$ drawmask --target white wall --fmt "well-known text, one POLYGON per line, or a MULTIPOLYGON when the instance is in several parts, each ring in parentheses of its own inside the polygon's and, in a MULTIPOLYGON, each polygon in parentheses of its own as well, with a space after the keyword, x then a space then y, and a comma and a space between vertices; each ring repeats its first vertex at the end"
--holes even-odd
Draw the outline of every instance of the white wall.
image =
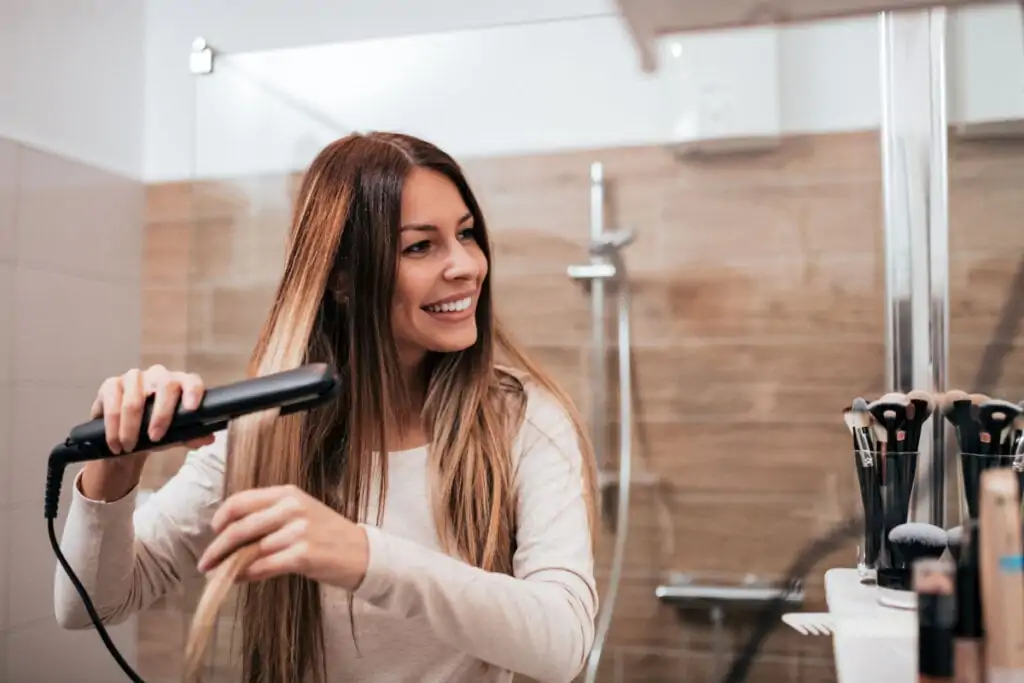
POLYGON ((432 0, 426 3, 407 0, 226 0, 146 0, 146 79, 145 178, 152 181, 188 177, 194 170, 194 124, 196 108, 195 83, 186 66, 192 40, 200 35, 227 54, 433 32, 439 32, 613 14, 614 0, 432 0))
MULTIPOLYGON (((774 101, 748 99, 754 75, 723 71, 725 62, 745 63, 734 55, 735 38, 726 34, 681 36, 683 61, 649 74, 641 72, 634 48, 611 3, 601 0, 514 3, 462 0, 404 5, 401 0, 372 4, 304 2, 286 15, 274 0, 257 1, 244 23, 234 20, 231 3, 170 0, 149 0, 147 57, 146 179, 155 181, 194 176, 219 176, 300 168, 321 144, 352 129, 387 128, 419 133, 463 157, 670 141, 679 125, 708 108, 704 99, 715 99, 714 108, 739 112, 778 111, 773 124, 780 133, 844 131, 877 128, 880 117, 877 20, 869 17, 785 27, 775 39, 778 87, 774 101), (193 77, 186 68, 189 41, 200 34, 226 53, 213 76, 193 77)), ((1024 117, 1024 37, 1017 3, 968 9, 953 25, 949 46, 953 119, 971 121, 1024 117)), ((747 64, 758 64, 763 55, 751 50, 747 64)))
MULTIPOLYGON (((135 0, 0 0, 0 681, 31 683, 70 681, 102 683, 124 679, 95 631, 70 632, 60 629, 54 617, 53 584, 57 562, 48 540, 42 512, 46 457, 72 426, 85 417, 101 378, 139 363, 141 230, 143 224, 142 147, 143 105, 143 7, 135 0)), ((108 631, 128 661, 135 661, 135 622, 131 620, 108 631)), ((66 478, 56 529, 59 537, 68 505, 70 476, 66 478)))
POLYGON ((143 5, 136 0, 3 0, 0 4, 0 135, 135 178, 141 177, 143 154, 143 5))
MULTIPOLYGON (((723 43, 739 49, 749 36, 694 36, 681 39, 689 46, 679 65, 671 64, 651 75, 641 72, 628 34, 616 16, 364 41, 224 57, 214 75, 194 80, 197 99, 195 174, 206 178, 302 167, 325 142, 349 131, 375 128, 401 130, 430 139, 459 157, 536 152, 621 145, 656 144, 672 138, 680 104, 698 98, 702 80, 720 86, 725 75, 718 71, 710 79, 702 76, 707 60, 724 61, 723 43)), ((778 63, 781 77, 777 95, 782 131, 823 132, 877 127, 879 112, 876 22, 868 18, 819 26, 785 29, 778 39, 778 63)), ((739 58, 732 63, 744 74, 738 88, 755 92, 751 63, 739 58)))
MULTIPOLYGON (((186 4, 151 0, 147 101, 146 179, 155 181, 194 176, 214 176, 297 168, 318 145, 351 129, 396 128, 423 135, 461 156, 651 143, 667 140, 678 112, 673 110, 677 73, 643 73, 624 25, 604 0, 563 0, 559 3, 524 3, 519 17, 502 13, 515 3, 483 3, 448 0, 452 18, 445 22, 441 12, 399 13, 389 7, 355 21, 366 38, 355 42, 356 28, 341 32, 326 44, 243 54, 247 50, 299 42, 294 31, 244 33, 212 11, 202 21, 197 12, 184 19, 186 4), (226 53, 213 76, 193 77, 186 68, 188 45, 199 34, 226 53)), ((868 18, 784 29, 779 40, 781 123, 785 131, 833 131, 875 127, 879 119, 876 21, 868 18)), ((265 20, 288 26, 287 19, 264 12, 246 24, 262 27, 265 20)), ((716 42, 716 37, 690 36, 683 42, 716 42)), ((327 39, 326 31, 309 31, 314 41, 327 39)))

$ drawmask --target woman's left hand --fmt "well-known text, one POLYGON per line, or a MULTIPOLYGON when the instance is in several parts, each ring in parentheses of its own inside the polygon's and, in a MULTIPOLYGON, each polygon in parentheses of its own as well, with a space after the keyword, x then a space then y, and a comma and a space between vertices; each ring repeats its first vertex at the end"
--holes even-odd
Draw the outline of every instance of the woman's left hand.
POLYGON ((296 487, 287 485, 246 490, 227 497, 212 518, 211 525, 216 537, 200 558, 198 569, 205 573, 215 567, 237 548, 255 541, 259 549, 258 557, 240 576, 241 580, 256 581, 292 573, 301 574, 315 581, 355 591, 365 575, 369 558, 368 541, 365 530, 296 487))

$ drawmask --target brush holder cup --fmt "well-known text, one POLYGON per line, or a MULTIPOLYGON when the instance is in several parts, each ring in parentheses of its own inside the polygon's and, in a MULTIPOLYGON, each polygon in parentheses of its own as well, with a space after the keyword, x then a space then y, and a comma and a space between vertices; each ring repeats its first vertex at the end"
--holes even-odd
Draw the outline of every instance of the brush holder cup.
POLYGON ((862 538, 858 548, 858 572, 863 584, 876 582, 902 585, 904 565, 894 555, 891 543, 887 538, 893 529, 908 522, 918 462, 918 453, 881 450, 865 450, 855 449, 853 453, 854 465, 857 477, 861 509, 864 521, 862 538), (893 568, 899 570, 896 577, 891 576, 893 568))
POLYGON ((979 495, 981 475, 985 470, 992 469, 1010 468, 1016 472, 1018 481, 1018 503, 1020 503, 1021 490, 1024 486, 1024 457, 1020 456, 1003 454, 982 454, 961 452, 958 457, 959 463, 958 470, 959 474, 961 498, 961 513, 966 505, 966 514, 961 517, 972 520, 978 519, 979 509, 979 495))

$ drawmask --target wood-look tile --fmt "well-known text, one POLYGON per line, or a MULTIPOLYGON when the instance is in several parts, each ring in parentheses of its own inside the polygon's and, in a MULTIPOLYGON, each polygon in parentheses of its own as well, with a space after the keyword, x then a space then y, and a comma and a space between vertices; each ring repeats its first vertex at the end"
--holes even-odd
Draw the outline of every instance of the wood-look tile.
POLYGON ((585 190, 589 185, 590 167, 593 162, 602 162, 606 179, 676 177, 684 184, 693 187, 745 187, 755 185, 774 185, 819 179, 825 173, 837 180, 861 181, 881 178, 881 166, 877 133, 855 133, 790 136, 778 150, 765 154, 679 159, 663 146, 630 147, 468 160, 462 164, 471 184, 477 192, 511 188, 534 188, 555 185, 578 185, 585 190))
POLYGON ((203 378, 205 386, 212 387, 239 381, 246 378, 249 358, 249 352, 190 351, 188 359, 188 371, 199 374, 203 378))
MULTIPOLYGON (((632 683, 660 683, 670 681, 689 681, 705 683, 713 683, 722 679, 726 669, 737 655, 738 646, 731 638, 725 643, 726 649, 720 660, 713 650, 678 649, 669 646, 645 648, 634 647, 624 648, 619 655, 623 679, 632 683)), ((835 683, 834 665, 827 658, 807 656, 802 658, 761 654, 750 668, 744 680, 759 683, 835 683)))
POLYGON ((1024 343, 999 341, 994 339, 986 341, 975 337, 951 336, 949 355, 949 387, 963 388, 970 393, 979 392, 1017 402, 1024 397, 1024 343))
MULTIPOLYGON (((561 277, 568 280, 567 269, 569 265, 586 263, 588 259, 585 233, 574 234, 569 232, 561 233, 545 230, 543 226, 524 225, 513 228, 504 228, 492 231, 490 235, 491 247, 490 271, 492 276, 502 282, 512 277, 518 279, 535 274, 561 277)), ((499 299, 497 303, 502 304, 503 300, 499 299)))
POLYGON ((669 385, 670 377, 664 378, 641 398, 642 406, 636 410, 641 419, 657 422, 679 421, 685 423, 713 422, 722 425, 782 423, 796 427, 813 422, 835 423, 841 420, 841 411, 856 397, 880 393, 884 376, 880 373, 865 376, 860 384, 847 386, 828 384, 792 384, 770 378, 735 382, 718 382, 711 370, 705 383, 698 385, 669 385))
POLYGON ((825 531, 828 525, 839 521, 839 515, 827 510, 831 503, 826 498, 839 492, 831 486, 823 486, 816 494, 763 497, 712 495, 679 496, 672 502, 676 552, 675 569, 683 572, 706 573, 733 572, 739 574, 749 573, 777 579, 807 543, 825 531))
POLYGON ((149 342, 147 348, 147 341, 143 340, 144 347, 141 356, 141 368, 147 368, 153 365, 159 364, 169 369, 178 370, 184 370, 187 366, 186 361, 187 349, 183 348, 160 347, 157 343, 149 342))
POLYGON ((206 219, 195 224, 193 234, 195 246, 191 272, 194 278, 204 282, 227 283, 277 283, 284 271, 288 233, 287 218, 283 213, 273 212, 255 215, 244 215, 206 219))
POLYGON ((190 283, 187 293, 187 313, 188 317, 187 330, 187 348, 191 351, 208 347, 211 343, 213 332, 213 293, 218 285, 203 280, 197 279, 190 283))
POLYGON ((635 337, 638 343, 651 345, 681 339, 720 338, 777 338, 790 339, 803 337, 879 339, 884 331, 883 266, 879 255, 845 258, 816 258, 794 263, 782 261, 714 262, 681 265, 658 279, 646 276, 634 278, 633 287, 635 337))
POLYGON ((1015 177, 1024 179, 1024 141, 1008 139, 969 141, 952 137, 949 142, 948 151, 949 160, 948 171, 951 189, 961 180, 985 177, 1010 178, 1015 177))
POLYGON ((832 420, 760 424, 719 422, 641 422, 636 427, 636 464, 672 482, 676 492, 743 494, 810 495, 820 490, 823 481, 830 475, 848 476, 852 487, 853 462, 850 452, 850 436, 837 409, 832 420))
MULTIPOLYGON (((484 195, 481 199, 493 245, 494 271, 515 276, 536 273, 565 275, 567 265, 588 263, 591 219, 587 187, 555 185, 544 189, 515 192, 507 191, 484 195)), ((630 270, 656 266, 662 206, 645 182, 623 183, 608 188, 608 207, 604 218, 606 231, 629 229, 636 233, 636 240, 626 251, 630 270)))
POLYGON ((146 186, 145 197, 146 210, 145 215, 146 224, 187 222, 193 220, 192 183, 185 181, 151 184, 146 186))
POLYGON ((184 353, 188 340, 188 296, 187 285, 164 286, 147 284, 142 290, 142 341, 143 351, 152 348, 166 349, 171 348, 180 348, 184 353))
POLYGON ((160 285, 171 283, 182 284, 188 282, 191 265, 191 224, 187 222, 154 222, 146 225, 143 240, 143 251, 142 274, 145 286, 160 285))
POLYGON ((621 670, 625 681, 641 683, 651 683, 676 680, 697 681, 711 681, 712 672, 708 658, 702 654, 683 650, 669 646, 658 648, 631 648, 623 651, 621 655, 621 670))
POLYGON ((582 354, 579 348, 560 346, 532 346, 524 349, 530 359, 538 365, 562 386, 581 410, 589 389, 587 384, 582 354))
POLYGON ((1020 253, 1024 248, 1024 230, 1020 229, 1019 218, 1024 212, 1024 194, 1020 190, 1024 177, 1024 161, 1021 161, 1021 172, 1015 175, 991 174, 963 179, 951 178, 949 188, 949 246, 951 259, 966 253, 978 252, 996 254, 1020 253))
POLYGON ((275 289, 270 287, 230 287, 224 286, 213 289, 211 293, 211 331, 210 342, 218 347, 225 346, 251 348, 255 343, 273 304, 275 289))
POLYGON ((530 276, 496 276, 493 283, 493 293, 496 313, 515 339, 528 347, 545 346, 582 346, 588 342, 591 336, 591 324, 589 300, 582 287, 563 275, 538 274, 530 276))
MULTIPOLYGON (((884 339, 846 338, 830 335, 816 339, 808 337, 776 341, 755 338, 721 341, 694 339, 680 339, 674 345, 655 346, 637 345, 632 347, 632 361, 636 369, 633 388, 645 399, 682 393, 697 393, 714 384, 757 386, 771 384, 778 386, 830 386, 848 392, 850 400, 864 392, 874 378, 884 375, 885 363, 884 339)), ((614 381, 618 357, 617 349, 609 351, 609 370, 614 381)), ((787 406, 780 406, 780 419, 786 419, 787 406)))
MULTIPOLYGON (((670 487, 658 488, 650 486, 636 486, 631 493, 629 512, 629 532, 627 536, 623 575, 626 579, 659 579, 675 569, 674 564, 676 560, 674 548, 677 538, 673 507, 674 495, 670 487)), ((610 517, 602 516, 596 535, 597 547, 597 572, 602 575, 610 565, 615 541, 615 534, 610 520, 614 520, 614 514, 610 517)))
POLYGON ((236 217, 249 214, 260 210, 262 202, 263 178, 257 175, 238 178, 195 181, 192 186, 193 206, 193 217, 197 220, 204 220, 236 217))
POLYGON ((194 244, 189 273, 192 282, 215 283, 231 281, 236 264, 237 245, 235 224, 244 219, 228 217, 214 217, 195 222, 191 228, 191 239, 194 244))
POLYGON ((741 193, 732 188, 717 190, 681 190, 670 183, 655 184, 652 190, 652 202, 664 202, 664 229, 660 237, 660 252, 665 266, 735 259, 784 258, 797 263, 823 255, 872 256, 882 253, 883 228, 882 187, 878 181, 832 182, 827 176, 817 184, 743 189, 741 193))
POLYGON ((289 216, 283 211, 264 211, 256 215, 234 223, 238 261, 233 268, 233 275, 245 283, 264 283, 276 286, 283 275, 286 262, 289 234, 289 216))
POLYGON ((1024 306, 1018 293, 1024 285, 1024 258, 1012 249, 1006 250, 996 247, 985 253, 951 254, 949 277, 949 313, 950 336, 983 340, 1012 341, 1024 315, 1024 306))
MULTIPOLYGON (((655 577, 631 578, 623 581, 619 587, 608 642, 617 647, 628 646, 645 646, 682 647, 686 645, 688 636, 687 630, 678 618, 674 609, 664 604, 656 597, 655 590, 659 582, 655 577)), ((598 583, 598 590, 607 593, 607 580, 598 583)))

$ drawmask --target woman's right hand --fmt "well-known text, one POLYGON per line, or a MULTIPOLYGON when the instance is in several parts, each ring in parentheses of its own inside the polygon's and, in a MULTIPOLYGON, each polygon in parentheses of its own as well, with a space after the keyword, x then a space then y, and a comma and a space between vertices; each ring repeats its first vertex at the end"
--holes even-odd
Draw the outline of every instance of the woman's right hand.
MULTIPOLYGON (((111 377, 103 382, 91 410, 91 418, 103 417, 106 430, 106 441, 113 454, 132 451, 138 442, 145 403, 150 396, 155 396, 147 436, 152 441, 157 441, 164 436, 178 407, 179 398, 183 409, 192 410, 197 408, 205 392, 202 380, 198 375, 167 370, 163 365, 155 365, 144 371, 133 369, 120 376, 111 377)), ((212 435, 185 443, 191 448, 214 442, 212 435)))
MULTIPOLYGON (((104 418, 107 445, 114 454, 128 453, 128 455, 89 462, 83 469, 82 488, 85 496, 100 500, 111 500, 125 494, 138 483, 148 452, 131 453, 139 439, 144 408, 148 397, 155 396, 147 433, 150 441, 157 441, 164 436, 178 407, 179 399, 183 409, 190 410, 197 408, 205 392, 202 380, 198 375, 168 370, 161 365, 155 365, 144 371, 133 369, 119 376, 110 377, 103 382, 91 409, 91 418, 104 418)), ((196 448, 213 443, 213 435, 186 442, 187 447, 196 448)))

